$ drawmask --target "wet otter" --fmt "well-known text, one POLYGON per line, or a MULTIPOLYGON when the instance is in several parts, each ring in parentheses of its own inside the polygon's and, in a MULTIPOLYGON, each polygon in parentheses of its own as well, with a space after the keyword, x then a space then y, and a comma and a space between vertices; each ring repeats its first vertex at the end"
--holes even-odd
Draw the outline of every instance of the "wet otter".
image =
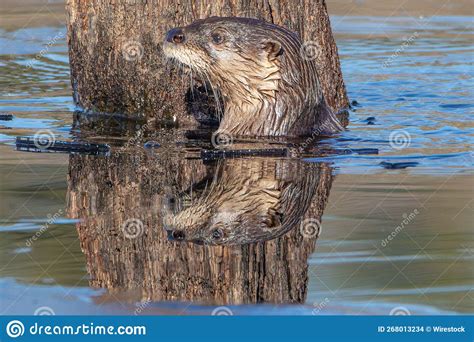
POLYGON ((232 17, 213 17, 197 21, 186 27, 173 28, 167 34, 162 47, 166 56, 186 65, 218 89, 224 104, 224 114, 218 130, 234 136, 268 137, 273 136, 302 136, 341 131, 342 127, 335 115, 326 104, 318 79, 316 63, 302 54, 303 44, 295 34, 282 27, 256 19, 232 17))
MULTIPOLYGON (((199 188, 190 190, 196 199, 180 211, 174 213, 172 208, 166 208, 164 215, 164 226, 172 240, 187 241, 199 244, 214 245, 239 245, 275 239, 298 226, 309 207, 314 196, 321 176, 325 171, 316 164, 287 159, 258 158, 254 159, 236 159, 220 160, 209 184, 201 193, 199 188)), ((175 201, 180 201, 186 194, 181 194, 175 201)))

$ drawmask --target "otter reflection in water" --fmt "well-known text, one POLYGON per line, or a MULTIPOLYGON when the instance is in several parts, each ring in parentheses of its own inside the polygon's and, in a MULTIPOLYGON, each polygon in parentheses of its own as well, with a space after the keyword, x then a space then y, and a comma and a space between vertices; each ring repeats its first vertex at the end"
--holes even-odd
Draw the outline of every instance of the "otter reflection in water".
MULTIPOLYGON (((318 165, 304 163, 286 159, 252 158, 254 159, 232 159, 219 162, 214 172, 214 178, 206 182, 201 182, 200 187, 191 190, 179 196, 187 198, 194 192, 195 198, 188 207, 174 214, 169 209, 165 214, 164 225, 171 239, 182 241, 189 241, 200 244, 222 245, 245 244, 277 238, 298 225, 309 207, 318 185, 319 180, 318 165)), ((183 202, 178 198, 177 202, 183 202)))
POLYGON ((205 162, 198 158, 186 159, 183 152, 162 148, 160 153, 151 155, 144 152, 112 153, 109 157, 70 155, 68 186, 68 203, 70 216, 80 219, 77 228, 82 250, 85 256, 91 286, 104 288, 113 293, 139 293, 140 300, 159 301, 188 301, 218 305, 252 303, 301 303, 305 301, 308 277, 307 259, 314 249, 316 235, 303 235, 299 228, 302 219, 320 219, 327 200, 332 180, 331 169, 325 164, 307 163, 297 160, 269 158, 230 159, 217 162, 205 162), (215 245, 169 241, 164 225, 163 207, 169 207, 165 217, 186 234, 185 239, 202 241, 205 236, 212 236, 217 224, 224 231, 220 245, 215 245), (192 200, 187 204, 187 194, 192 200), (185 207, 180 211, 171 211, 185 207))

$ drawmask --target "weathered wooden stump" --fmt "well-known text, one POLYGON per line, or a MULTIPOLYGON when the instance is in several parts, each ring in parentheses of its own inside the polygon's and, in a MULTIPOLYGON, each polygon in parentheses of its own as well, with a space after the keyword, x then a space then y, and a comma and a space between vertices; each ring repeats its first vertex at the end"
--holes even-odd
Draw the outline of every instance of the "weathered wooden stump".
POLYGON ((295 191, 292 203, 300 207, 303 200, 311 200, 310 206, 302 219, 320 220, 328 198, 333 177, 329 166, 279 158, 262 158, 233 160, 223 160, 224 164, 206 163, 199 159, 184 159, 181 152, 171 149, 163 154, 151 155, 144 153, 113 153, 108 158, 71 154, 69 164, 68 191, 69 215, 81 219, 77 226, 78 234, 87 263, 91 286, 105 288, 112 292, 139 291, 141 298, 157 301, 174 300, 218 304, 262 303, 303 303, 306 297, 308 277, 307 259, 314 249, 317 234, 305 235, 298 224, 291 231, 275 239, 243 245, 219 246, 201 245, 168 241, 163 225, 162 207, 169 188, 181 192, 205 178, 225 171, 226 163, 232 162, 230 169, 241 173, 242 182, 246 181, 250 174, 267 182, 279 181, 293 182, 312 196, 299 199, 299 192, 295 191), (137 230, 133 237, 127 234, 127 226, 135 223, 137 230))
MULTIPOLYGON (((271 240, 236 246, 210 246, 169 242, 162 226, 163 216, 161 208, 170 188, 179 192, 207 176, 220 173, 216 166, 199 159, 187 159, 164 139, 160 154, 114 152, 108 157, 70 155, 68 190, 69 215, 82 219, 77 226, 92 285, 118 291, 140 288, 142 298, 157 300, 174 300, 208 302, 217 304, 270 302, 275 303, 301 303, 305 300, 308 277, 307 259, 314 249, 316 236, 305 238, 297 226, 286 234, 271 240), (140 222, 141 234, 132 239, 124 235, 123 227, 136 219, 140 222)), ((252 0, 248 1, 228 0, 179 1, 145 0, 88 1, 68 0, 68 39, 72 82, 76 104, 93 112, 118 113, 128 118, 139 118, 147 120, 146 129, 151 130, 164 123, 194 125, 197 121, 186 111, 191 107, 187 96, 190 86, 189 78, 183 76, 163 59, 161 44, 164 35, 171 27, 187 25, 197 19, 214 15, 256 17, 284 26, 300 34, 318 60, 321 81, 327 102, 335 111, 349 105, 324 0, 252 0)), ((295 160, 285 160, 294 167, 302 168, 287 174, 310 176, 311 204, 302 219, 320 220, 326 203, 333 178, 330 168, 326 164, 311 165, 295 160)), ((269 158, 253 160, 252 175, 281 176, 281 162, 269 158)), ((296 179, 289 182, 308 182, 306 178, 296 179)))
POLYGON ((325 0, 201 0, 168 1, 164 0, 139 0, 95 1, 67 0, 68 25, 68 38, 72 85, 76 104, 85 109, 98 112, 117 113, 144 118, 149 121, 185 124, 194 124, 196 120, 186 111, 190 106, 185 95, 190 87, 189 77, 184 77, 163 59, 161 45, 165 32, 173 27, 186 25, 197 19, 213 16, 232 16, 255 17, 284 26, 298 33, 318 60, 320 77, 326 99, 331 108, 336 111, 349 105, 342 76, 336 45, 332 34, 325 0))

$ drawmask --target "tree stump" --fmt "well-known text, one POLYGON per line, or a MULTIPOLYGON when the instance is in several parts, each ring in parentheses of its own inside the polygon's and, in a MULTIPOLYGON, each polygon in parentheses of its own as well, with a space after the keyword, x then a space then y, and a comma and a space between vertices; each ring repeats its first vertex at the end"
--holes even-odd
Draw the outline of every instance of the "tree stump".
MULTIPOLYGON (((167 146, 162 153, 151 155, 147 153, 113 153, 107 158, 83 155, 71 155, 69 161, 68 194, 68 212, 71 217, 80 218, 77 228, 82 250, 85 255, 91 286, 105 288, 112 293, 139 292, 139 300, 197 302, 219 305, 253 303, 304 303, 307 291, 308 273, 307 259, 314 250, 317 234, 304 234, 299 224, 284 235, 271 240, 242 245, 213 246, 168 241, 163 225, 162 207, 167 195, 165 189, 173 188, 179 193, 198 183, 206 176, 213 178, 224 170, 226 163, 231 163, 231 169, 241 173, 242 182, 246 181, 249 173, 269 182, 277 179, 294 183, 312 194, 308 199, 312 202, 302 218, 309 221, 320 220, 328 198, 333 178, 331 167, 324 163, 306 163, 302 161, 274 158, 223 160, 221 164, 210 164, 196 158, 185 159, 182 152, 167 146), (129 231, 129 225, 136 225, 137 230, 129 231)), ((295 191, 291 200, 298 206, 302 205, 299 193, 295 191)))
POLYGON ((161 45, 164 35, 170 28, 189 24, 197 19, 213 16, 231 16, 254 17, 278 24, 298 33, 304 42, 314 50, 319 64, 320 79, 326 99, 330 107, 336 111, 349 105, 340 67, 336 44, 332 35, 329 18, 324 0, 184 0, 179 2, 164 0, 138 0, 94 1, 67 0, 68 24, 68 41, 72 84, 75 103, 86 110, 107 113, 119 113, 131 117, 139 117, 150 122, 188 125, 197 123, 188 112, 189 104, 186 95, 190 87, 190 81, 169 65, 163 57, 161 45))

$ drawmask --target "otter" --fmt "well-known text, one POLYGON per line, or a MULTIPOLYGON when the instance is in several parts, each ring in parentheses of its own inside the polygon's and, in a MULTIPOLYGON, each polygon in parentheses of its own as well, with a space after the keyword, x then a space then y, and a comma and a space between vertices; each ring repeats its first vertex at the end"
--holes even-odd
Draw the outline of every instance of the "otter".
POLYGON ((271 240, 283 235, 293 228, 297 227, 311 204, 321 178, 327 170, 321 165, 286 159, 262 158, 253 159, 227 159, 219 161, 209 183, 204 183, 172 198, 169 202, 180 203, 192 192, 194 198, 182 209, 176 211, 167 204, 164 209, 163 217, 163 225, 167 232, 170 240, 189 242, 208 245, 240 245, 271 240))
POLYGON ((218 131, 236 137, 240 136, 265 137, 297 137, 318 134, 332 134, 343 129, 335 114, 327 105, 319 82, 316 61, 303 55, 304 45, 296 34, 282 27, 258 19, 234 17, 210 17, 193 23, 187 26, 174 28, 167 33, 163 45, 164 55, 185 65, 209 82, 223 100, 224 108, 218 131))

